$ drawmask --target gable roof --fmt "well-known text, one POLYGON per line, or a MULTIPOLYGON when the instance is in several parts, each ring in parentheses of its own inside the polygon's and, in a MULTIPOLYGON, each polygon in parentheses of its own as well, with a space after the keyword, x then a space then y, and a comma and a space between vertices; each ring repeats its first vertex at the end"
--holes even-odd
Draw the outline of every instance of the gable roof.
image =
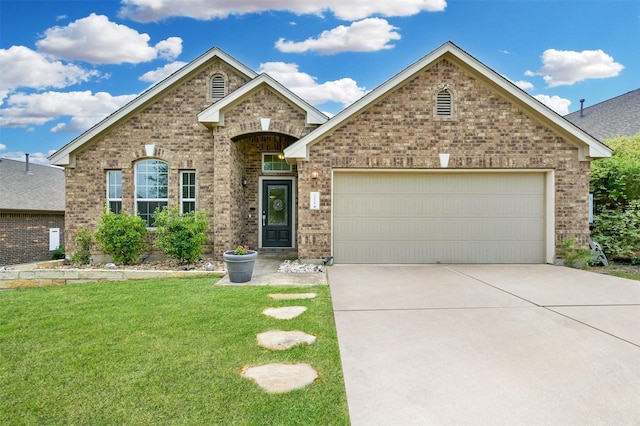
POLYGON ((243 100, 249 94, 255 91, 260 87, 265 85, 271 88, 282 98, 286 101, 295 105, 306 113, 306 124, 311 125, 326 123, 328 117, 305 101, 268 75, 263 73, 257 77, 207 108, 198 115, 198 121, 210 127, 217 125, 224 125, 224 110, 235 105, 243 100))
POLYGON ((50 156, 49 159, 52 164, 64 166, 68 165, 73 166, 74 160, 72 153, 94 137, 98 135, 115 123, 132 113, 152 100, 159 94, 175 84, 209 61, 216 57, 225 62, 250 79, 256 78, 257 73, 235 59, 218 48, 214 47, 205 53, 157 84, 145 91, 130 102, 70 142, 62 148, 50 156))
POLYGON ((0 186, 2 194, 0 198, 0 211, 10 211, 65 212, 65 170, 55 167, 38 165, 31 162, 27 173, 27 162, 18 161, 4 158, 0 158, 0 186))
POLYGON ((612 154, 609 148, 562 117, 497 73, 480 62, 451 42, 447 42, 418 61, 408 67, 348 107, 332 118, 328 122, 285 149, 284 154, 286 158, 293 160, 307 160, 310 146, 339 129, 343 124, 363 111, 427 67, 444 57, 451 56, 466 65, 535 113, 553 126, 579 148, 579 155, 581 160, 595 158, 608 157, 612 154))
POLYGON ((640 132, 640 88, 591 106, 584 108, 582 114, 579 111, 563 116, 568 120, 586 132, 602 141, 611 138, 619 136, 634 136, 640 132))

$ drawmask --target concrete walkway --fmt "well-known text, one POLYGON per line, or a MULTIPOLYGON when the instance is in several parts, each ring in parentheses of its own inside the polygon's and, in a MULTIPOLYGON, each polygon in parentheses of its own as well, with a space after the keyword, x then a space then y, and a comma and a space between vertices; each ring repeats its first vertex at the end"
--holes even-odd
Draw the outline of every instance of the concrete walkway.
POLYGON ((433 265, 392 266, 354 265, 335 265, 328 270, 352 425, 640 425, 640 282, 550 265, 513 266, 433 265))
POLYGON ((286 252, 278 253, 260 252, 256 260, 251 280, 249 282, 238 284, 230 282, 228 274, 218 281, 217 285, 265 285, 288 286, 302 286, 327 285, 327 276, 326 272, 305 273, 281 273, 277 270, 284 260, 294 260, 298 257, 296 252, 286 252))

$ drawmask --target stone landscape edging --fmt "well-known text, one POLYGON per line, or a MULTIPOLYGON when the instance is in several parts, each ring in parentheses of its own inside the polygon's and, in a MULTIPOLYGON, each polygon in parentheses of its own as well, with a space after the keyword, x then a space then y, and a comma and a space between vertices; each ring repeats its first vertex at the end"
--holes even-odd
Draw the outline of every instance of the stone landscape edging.
POLYGON ((59 286, 71 284, 78 284, 91 282, 136 280, 158 278, 194 277, 199 275, 220 274, 222 272, 204 271, 181 271, 159 270, 126 270, 70 269, 32 269, 28 270, 14 269, 0 271, 0 290, 54 286, 59 286))

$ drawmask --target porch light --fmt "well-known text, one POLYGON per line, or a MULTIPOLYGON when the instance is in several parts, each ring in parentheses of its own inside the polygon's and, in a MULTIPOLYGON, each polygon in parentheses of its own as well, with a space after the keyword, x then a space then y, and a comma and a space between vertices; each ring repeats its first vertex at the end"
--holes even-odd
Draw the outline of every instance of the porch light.
POLYGON ((247 185, 247 178, 245 177, 243 177, 241 183, 243 187, 246 187, 247 185))
POLYGON ((279 160, 283 160, 285 158, 284 153, 279 153, 277 156, 277 157, 279 160))
POLYGON ((316 170, 315 170, 311 172, 311 176, 313 180, 318 179, 319 175, 319 172, 316 170))

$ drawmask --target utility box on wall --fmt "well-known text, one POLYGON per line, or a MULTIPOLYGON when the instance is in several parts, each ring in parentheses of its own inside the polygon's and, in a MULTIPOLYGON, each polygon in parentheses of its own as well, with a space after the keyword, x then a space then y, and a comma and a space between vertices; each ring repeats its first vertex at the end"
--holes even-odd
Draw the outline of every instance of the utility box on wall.
POLYGON ((49 231, 49 251, 53 251, 59 248, 60 246, 60 229, 58 228, 50 228, 49 231))

